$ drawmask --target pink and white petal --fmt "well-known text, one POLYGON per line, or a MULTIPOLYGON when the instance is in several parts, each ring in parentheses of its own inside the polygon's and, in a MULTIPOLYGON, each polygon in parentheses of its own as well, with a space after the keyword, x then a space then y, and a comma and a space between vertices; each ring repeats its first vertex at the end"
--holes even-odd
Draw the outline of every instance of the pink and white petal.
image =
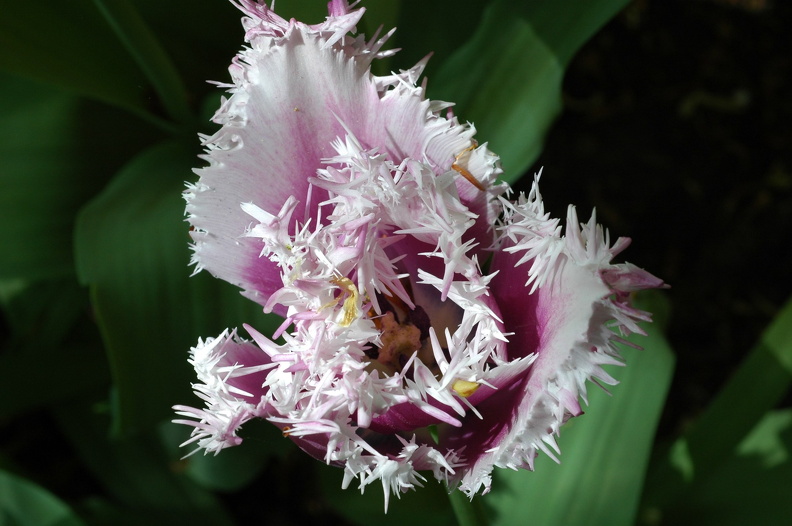
POLYGON ((596 304, 610 291, 599 279, 596 270, 565 262, 554 281, 530 295, 524 290, 520 293, 499 295, 512 286, 493 280, 492 287, 496 296, 510 306, 502 313, 506 327, 518 329, 510 338, 508 354, 510 358, 536 353, 536 358, 524 376, 476 405, 483 417, 480 421, 468 415, 459 434, 450 433, 446 445, 451 448, 466 445, 465 458, 468 463, 455 480, 469 494, 477 493, 483 484, 486 493, 490 473, 495 465, 518 468, 531 465, 536 449, 541 449, 543 440, 557 430, 563 420, 565 410, 556 394, 563 388, 577 393, 580 383, 585 380, 596 364, 574 350, 587 341, 590 321, 595 313, 596 304))
POLYGON ((403 432, 412 432, 418 429, 432 425, 447 424, 457 427, 461 425, 459 419, 455 417, 453 409, 432 399, 421 405, 411 401, 398 404, 390 408, 383 414, 373 419, 369 427, 372 431, 382 434, 391 434, 403 432))
POLYGON ((185 193, 197 266, 241 287, 245 295, 289 318, 278 332, 287 342, 281 346, 248 328, 259 347, 226 334, 194 349, 193 360, 200 382, 194 386, 206 409, 177 408, 195 429, 191 440, 213 453, 240 442, 235 429, 251 418, 267 418, 310 455, 345 468, 344 486, 357 477, 361 487, 380 479, 387 494, 421 485, 415 469, 427 469, 471 495, 489 489, 493 467, 532 468, 536 452, 559 453, 554 439, 565 420, 582 413, 579 400, 586 400, 587 381, 615 383, 602 366, 621 364, 615 345, 622 335, 641 331, 636 323, 649 317, 629 305, 629 292, 663 284, 638 267, 609 263, 628 243, 620 239, 612 246, 594 218, 581 226, 570 207, 565 238, 557 222, 544 212, 536 181, 530 194, 511 204, 501 197, 507 187, 495 181, 500 172, 498 157, 473 141, 475 130, 439 113, 449 105, 425 100, 423 89, 414 85, 426 61, 405 72, 375 78, 368 69, 387 37, 372 42, 346 35, 361 18, 344 0, 332 0, 328 21, 312 26, 280 18, 263 4, 240 0, 249 47, 233 61, 231 95, 214 117, 223 128, 205 141, 209 166, 197 171, 201 179, 185 193), (427 364, 414 355, 400 372, 382 377, 365 362, 381 334, 372 314, 390 310, 379 304, 392 294, 391 305, 432 342, 427 364), (435 444, 426 426, 439 426, 439 444, 435 444), (488 273, 483 275, 479 264, 491 255, 488 273))
MULTIPOLYGON (((232 65, 233 93, 213 118, 224 127, 206 140, 208 167, 196 170, 201 179, 185 193, 189 221, 193 227, 194 259, 199 270, 205 268, 216 276, 241 287, 247 296, 262 304, 282 285, 277 265, 261 256, 262 246, 258 240, 243 237, 254 219, 239 207, 248 202, 273 215, 291 195, 299 201, 291 221, 302 221, 316 217, 318 204, 328 198, 325 190, 310 187, 309 181, 323 165, 322 159, 334 157, 333 141, 350 133, 366 148, 376 148, 397 163, 406 158, 425 160, 438 174, 448 172, 457 154, 472 144, 473 129, 437 115, 421 90, 397 76, 386 85, 368 72, 368 62, 350 54, 344 48, 329 46, 323 36, 303 24, 292 22, 286 29, 273 23, 272 33, 286 32, 281 38, 265 37, 258 32, 252 48, 244 50, 232 65)), ((477 151, 470 155, 478 177, 489 181, 497 175, 495 157, 477 151)), ((484 232, 496 211, 480 195, 465 200, 475 206, 484 232)))
POLYGON ((194 428, 191 437, 185 444, 197 442, 200 448, 216 453, 225 448, 237 445, 243 441, 236 434, 239 427, 250 419, 268 414, 268 407, 263 401, 267 390, 262 386, 268 372, 273 366, 267 354, 254 344, 237 338, 235 332, 224 331, 219 337, 202 340, 192 349, 190 362, 195 368, 200 383, 192 384, 197 396, 205 401, 205 407, 201 409, 184 406, 174 406, 178 414, 195 420, 177 420, 173 422, 189 425, 194 428))
POLYGON ((540 449, 553 458, 558 451, 555 439, 561 425, 571 416, 581 414, 578 398, 586 399, 586 381, 599 381, 610 384, 616 383, 603 369, 602 365, 622 365, 612 342, 616 335, 608 328, 613 320, 628 329, 636 313, 625 311, 623 305, 610 299, 616 293, 602 277, 611 267, 609 247, 601 229, 593 222, 580 226, 571 207, 562 252, 559 256, 552 250, 543 255, 554 259, 544 284, 530 294, 514 284, 525 282, 526 275, 516 276, 517 263, 520 258, 519 252, 498 252, 492 268, 501 272, 491 281, 491 291, 499 301, 505 325, 512 332, 507 352, 510 359, 536 354, 536 358, 522 381, 503 389, 476 406, 484 417, 479 423, 468 417, 458 435, 450 431, 447 446, 467 444, 465 457, 468 464, 452 479, 468 494, 488 491, 492 467, 532 468, 534 457, 540 449))

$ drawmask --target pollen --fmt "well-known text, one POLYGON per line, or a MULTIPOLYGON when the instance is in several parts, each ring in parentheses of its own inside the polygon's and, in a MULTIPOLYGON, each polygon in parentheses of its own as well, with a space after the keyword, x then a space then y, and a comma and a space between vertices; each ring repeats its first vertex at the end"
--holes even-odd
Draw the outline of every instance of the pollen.
POLYGON ((460 379, 457 379, 452 386, 453 391, 457 393, 461 397, 467 398, 473 395, 477 391, 481 384, 460 379))
POLYGON ((400 356, 408 357, 416 351, 421 350, 421 331, 415 325, 408 323, 402 324, 398 322, 392 312, 386 312, 379 320, 381 333, 380 338, 381 342, 381 346, 378 352, 378 362, 384 365, 388 365, 397 370, 401 368, 400 356))
POLYGON ((470 152, 479 145, 474 140, 473 144, 455 156, 455 159, 450 168, 457 172, 477 188, 481 191, 486 191, 485 187, 482 184, 469 170, 459 164, 460 159, 464 156, 470 152))
POLYGON ((343 315, 339 325, 346 327, 350 326, 358 316, 359 312, 357 306, 359 295, 358 289, 352 281, 346 277, 340 277, 331 279, 331 283, 341 288, 342 292, 342 296, 336 300, 336 303, 340 302, 341 297, 345 297, 342 308, 343 315))

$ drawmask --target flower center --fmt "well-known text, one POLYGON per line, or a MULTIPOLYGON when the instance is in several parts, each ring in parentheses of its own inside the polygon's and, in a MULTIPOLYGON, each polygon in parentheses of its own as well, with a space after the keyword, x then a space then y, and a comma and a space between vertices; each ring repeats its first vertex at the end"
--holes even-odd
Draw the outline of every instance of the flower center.
MULTIPOLYGON (((410 282, 406 279, 402 281, 415 307, 411 308, 395 294, 385 295, 378 294, 377 300, 383 311, 383 315, 378 315, 372 310, 368 313, 380 333, 380 345, 367 350, 367 355, 371 360, 371 366, 389 375, 402 371, 413 355, 417 354, 417 358, 438 377, 441 373, 435 359, 430 338, 430 330, 433 326, 432 319, 441 320, 458 320, 460 308, 449 300, 429 308, 433 318, 422 305, 416 303, 410 282)), ((445 333, 447 328, 455 329, 451 324, 434 327, 443 352, 447 354, 445 333)))
POLYGON ((398 323, 393 312, 386 312, 382 317, 377 319, 377 324, 381 332, 381 346, 377 350, 376 360, 381 364, 399 370, 404 366, 409 356, 422 347, 421 330, 412 323, 398 323))

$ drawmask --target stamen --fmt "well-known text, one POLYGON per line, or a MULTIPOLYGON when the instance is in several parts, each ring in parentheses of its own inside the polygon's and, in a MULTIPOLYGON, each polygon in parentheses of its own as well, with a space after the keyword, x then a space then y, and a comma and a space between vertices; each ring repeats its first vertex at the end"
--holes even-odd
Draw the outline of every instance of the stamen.
POLYGON ((463 155, 467 154, 479 145, 474 140, 473 144, 455 156, 455 160, 450 167, 461 175, 477 188, 481 191, 486 191, 486 189, 479 180, 466 169, 458 164, 460 159, 463 155))
POLYGON ((400 324, 395 318, 393 312, 388 312, 380 318, 381 322, 381 346, 378 351, 378 360, 381 364, 390 366, 397 370, 401 370, 404 365, 400 360, 401 355, 409 356, 421 348, 420 334, 420 330, 412 324, 400 324))
POLYGON ((477 391, 481 384, 464 380, 458 379, 452 385, 452 390, 462 397, 467 398, 473 395, 477 391))
MULTIPOLYGON (((345 295, 342 309, 343 315, 342 320, 338 323, 343 327, 347 327, 351 325, 358 315, 357 303, 359 295, 357 288, 349 278, 343 276, 330 279, 331 283, 341 288, 342 293, 340 297, 335 300, 336 306, 345 295)), ((333 305, 332 301, 329 305, 333 305)))

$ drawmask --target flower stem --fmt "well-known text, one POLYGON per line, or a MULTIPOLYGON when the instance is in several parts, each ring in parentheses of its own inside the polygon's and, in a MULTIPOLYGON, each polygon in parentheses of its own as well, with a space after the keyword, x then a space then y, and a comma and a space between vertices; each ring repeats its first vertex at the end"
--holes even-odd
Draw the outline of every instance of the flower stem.
POLYGON ((450 501, 459 526, 487 526, 488 521, 480 499, 475 497, 472 501, 461 491, 455 490, 448 494, 450 501))
POLYGON ((169 117, 180 124, 188 124, 194 120, 187 101, 186 89, 175 67, 155 36, 128 0, 93 0, 97 7, 133 58, 150 81, 169 117))

